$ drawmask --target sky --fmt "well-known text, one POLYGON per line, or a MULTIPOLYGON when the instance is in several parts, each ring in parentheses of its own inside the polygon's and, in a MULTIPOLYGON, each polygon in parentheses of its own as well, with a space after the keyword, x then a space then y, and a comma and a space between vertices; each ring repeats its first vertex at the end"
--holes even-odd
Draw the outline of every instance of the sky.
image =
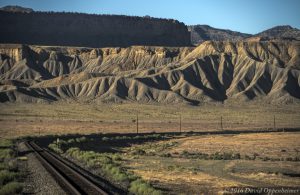
POLYGON ((148 15, 154 17, 175 19, 188 25, 201 24, 206 24, 216 28, 228 29, 241 32, 254 34, 278 25, 290 25, 300 29, 300 0, 143 0, 57 0, 0 0, 0 7, 8 5, 17 5, 31 8, 37 11, 64 11, 103 14, 115 14, 120 15, 143 16, 148 15))

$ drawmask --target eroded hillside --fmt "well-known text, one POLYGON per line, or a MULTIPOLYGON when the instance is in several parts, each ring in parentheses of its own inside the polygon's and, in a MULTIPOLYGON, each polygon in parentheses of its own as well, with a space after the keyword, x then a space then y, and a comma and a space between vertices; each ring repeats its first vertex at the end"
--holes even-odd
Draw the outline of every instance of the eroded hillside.
POLYGON ((12 101, 31 102, 66 100, 102 102, 128 101, 170 103, 187 103, 196 105, 206 102, 246 101, 255 100, 272 103, 289 103, 298 102, 300 97, 300 43, 296 41, 278 41, 258 42, 254 41, 242 42, 208 42, 203 43, 196 48, 188 47, 156 47, 134 46, 126 48, 83 48, 12 45, 4 44, 0 46, 1 57, 0 62, 0 102, 12 101))

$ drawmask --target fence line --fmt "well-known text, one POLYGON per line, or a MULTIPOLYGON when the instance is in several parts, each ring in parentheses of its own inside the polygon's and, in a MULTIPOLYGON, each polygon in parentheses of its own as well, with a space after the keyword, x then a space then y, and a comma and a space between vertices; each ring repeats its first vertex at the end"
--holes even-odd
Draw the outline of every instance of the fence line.
POLYGON ((265 119, 260 121, 259 122, 255 116, 253 121, 248 117, 241 121, 236 120, 229 117, 219 116, 216 117, 215 120, 202 120, 191 118, 190 119, 186 117, 182 118, 182 114, 177 115, 179 118, 168 118, 165 120, 161 119, 157 120, 158 119, 144 118, 138 114, 136 114, 136 120, 130 120, 136 122, 135 127, 135 133, 156 132, 182 132, 195 131, 193 132, 202 131, 209 131, 240 130, 280 130, 280 128, 283 132, 285 128, 300 128, 300 122, 294 122, 294 121, 289 124, 284 123, 282 120, 280 124, 280 119, 274 115, 273 116, 271 121, 265 119))

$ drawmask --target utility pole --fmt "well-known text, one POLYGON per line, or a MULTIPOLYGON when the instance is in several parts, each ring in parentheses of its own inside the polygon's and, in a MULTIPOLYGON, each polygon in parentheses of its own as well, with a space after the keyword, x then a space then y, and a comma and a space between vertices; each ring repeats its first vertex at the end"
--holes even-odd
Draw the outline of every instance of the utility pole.
POLYGON ((274 114, 273 121, 273 129, 275 132, 276 126, 276 121, 275 116, 274 114))
POLYGON ((139 131, 139 125, 138 122, 139 124, 138 117, 138 113, 136 116, 136 132, 138 135, 139 131))
POLYGON ((221 129, 223 132, 223 119, 221 115, 221 121, 220 126, 221 124, 221 129))
POLYGON ((179 116, 179 124, 180 130, 179 128, 180 132, 181 134, 182 128, 182 124, 181 117, 181 113, 179 116))

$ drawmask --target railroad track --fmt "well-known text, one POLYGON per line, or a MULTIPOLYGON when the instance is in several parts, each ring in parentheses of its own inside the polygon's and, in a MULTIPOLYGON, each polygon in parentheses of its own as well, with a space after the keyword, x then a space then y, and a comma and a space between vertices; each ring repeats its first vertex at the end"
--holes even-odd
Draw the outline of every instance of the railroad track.
POLYGON ((93 182, 87 175, 69 165, 50 152, 39 147, 36 143, 32 142, 27 142, 27 146, 35 152, 37 157, 50 174, 55 178, 58 183, 68 194, 77 195, 85 194, 92 195, 106 195, 111 194, 104 190, 93 182))

